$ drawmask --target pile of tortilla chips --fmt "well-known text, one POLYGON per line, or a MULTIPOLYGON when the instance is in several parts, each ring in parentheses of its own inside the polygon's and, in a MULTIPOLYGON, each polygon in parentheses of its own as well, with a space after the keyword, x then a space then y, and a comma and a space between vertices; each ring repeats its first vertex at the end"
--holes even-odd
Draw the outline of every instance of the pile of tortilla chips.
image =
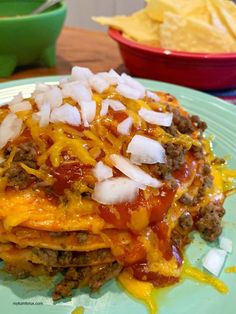
POLYGON ((229 0, 146 0, 147 4, 144 9, 129 16, 101 17, 94 17, 93 20, 103 25, 108 25, 121 31, 125 37, 143 44, 159 47, 170 50, 193 52, 217 53, 224 52, 236 52, 236 4, 229 0))

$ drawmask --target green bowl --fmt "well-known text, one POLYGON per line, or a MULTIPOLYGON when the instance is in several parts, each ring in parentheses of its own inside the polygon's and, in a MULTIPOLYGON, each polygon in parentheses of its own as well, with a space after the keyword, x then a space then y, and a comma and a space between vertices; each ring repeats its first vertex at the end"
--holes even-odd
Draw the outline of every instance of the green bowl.
POLYGON ((6 77, 11 75, 17 66, 24 66, 38 63, 40 62, 46 66, 51 67, 55 65, 56 61, 55 49, 56 47, 56 41, 63 26, 66 14, 66 7, 63 2, 59 3, 51 8, 40 14, 34 15, 29 15, 32 11, 45 1, 43 0, 14 0, 8 1, 4 0, 0 0, 0 77, 6 77))

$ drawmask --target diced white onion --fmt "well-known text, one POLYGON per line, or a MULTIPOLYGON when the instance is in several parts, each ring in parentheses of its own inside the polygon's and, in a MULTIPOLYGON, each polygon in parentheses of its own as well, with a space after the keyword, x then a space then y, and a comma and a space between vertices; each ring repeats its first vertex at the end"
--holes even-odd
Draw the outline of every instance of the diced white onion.
POLYGON ((94 101, 82 101, 79 103, 81 108, 81 112, 83 123, 85 127, 89 127, 89 124, 94 120, 96 113, 96 102, 94 101))
POLYGON ((103 100, 101 104, 100 116, 104 116, 107 115, 108 111, 108 106, 109 108, 108 103, 105 102, 104 104, 103 100))
POLYGON ((19 93, 15 96, 13 98, 9 103, 9 107, 11 105, 14 105, 18 103, 23 101, 23 95, 21 91, 20 93, 19 93))
POLYGON ((28 101, 22 101, 22 102, 10 105, 9 106, 9 110, 10 108, 11 112, 17 112, 31 110, 32 108, 32 106, 30 102, 28 101))
POLYGON ((102 93, 109 88, 110 84, 103 78, 97 74, 89 78, 89 83, 92 89, 99 93, 102 93))
POLYGON ((120 101, 111 99, 104 99, 106 100, 102 100, 101 105, 101 109, 100 114, 101 116, 105 116, 108 112, 108 108, 110 107, 115 111, 121 111, 126 109, 126 108, 120 101))
POLYGON ((39 122, 39 126, 41 127, 45 127, 49 124, 50 116, 50 112, 51 112, 50 108, 50 104, 49 103, 45 103, 41 105, 40 110, 32 115, 33 119, 37 120, 39 122))
POLYGON ((96 75, 100 76, 103 79, 110 85, 117 85, 119 81, 119 76, 113 69, 114 73, 110 71, 111 72, 101 72, 96 75))
POLYGON ((34 98, 38 108, 40 109, 42 105, 46 103, 49 104, 51 109, 58 107, 62 105, 63 98, 62 97, 62 93, 60 88, 56 86, 51 86, 50 89, 47 90, 43 92, 34 94, 34 98))
POLYGON ((71 77, 72 81, 82 81, 86 82, 90 79, 89 78, 93 76, 93 75, 92 71, 88 68, 84 67, 75 66, 72 68, 71 77))
POLYGON ((146 92, 146 96, 156 102, 160 101, 160 99, 158 95, 148 90, 146 92))
POLYGON ((142 185, 150 186, 156 188, 161 186, 161 182, 158 180, 152 177, 140 168, 137 166, 132 164, 130 160, 120 155, 114 154, 110 155, 110 159, 114 167, 115 167, 128 177, 138 183, 142 185))
POLYGON ((142 98, 141 95, 140 91, 129 86, 123 83, 119 83, 117 87, 116 86, 116 91, 121 95, 127 98, 135 100, 142 98))
POLYGON ((164 163, 166 162, 166 157, 165 150, 160 143, 155 140, 149 138, 145 136, 139 135, 135 135, 130 142, 127 148, 127 152, 132 154, 131 155, 131 161, 137 164, 141 164, 143 163, 147 164, 164 163))
POLYGON ((103 163, 102 161, 99 161, 96 165, 94 169, 93 168, 93 173, 97 179, 98 181, 102 181, 106 179, 110 178, 114 175, 113 174, 112 168, 111 168, 103 163))
POLYGON ((126 107, 118 100, 110 99, 106 99, 102 101, 102 104, 107 104, 108 106, 109 108, 109 106, 115 111, 121 111, 126 109, 126 107))
POLYGON ((13 140, 18 136, 19 136, 21 131, 22 125, 22 120, 17 117, 14 113, 9 113, 3 120, 0 126, 0 149, 6 145, 8 141, 13 140))
POLYGON ((76 107, 69 104, 65 104, 61 106, 52 110, 50 117, 50 122, 54 122, 53 123, 57 122, 61 122, 69 124, 69 125, 78 126, 81 124, 81 119, 79 110, 76 107))
POLYGON ((76 82, 72 82, 66 83, 62 85, 62 93, 63 97, 70 97, 77 102, 84 101, 91 101, 92 99, 92 94, 90 88, 91 87, 86 86, 83 84, 77 81, 76 82))
POLYGON ((129 135, 130 133, 130 132, 132 125, 132 119, 129 117, 127 118, 118 124, 117 129, 118 132, 123 135, 129 135))
POLYGON ((128 178, 122 177, 118 177, 109 179, 106 180, 101 182, 95 183, 95 187, 91 198, 99 203, 106 205, 110 205, 117 204, 124 202, 132 202, 138 194, 139 188, 139 184, 132 180, 128 178))
POLYGON ((232 253, 233 248, 233 244, 232 240, 223 236, 220 236, 219 241, 219 247, 223 250, 229 253, 232 253))
POLYGON ((37 83, 35 89, 34 94, 45 92, 49 90, 50 90, 50 86, 46 84, 42 83, 37 83))
POLYGON ((224 264, 226 258, 226 254, 227 254, 224 250, 213 248, 214 249, 210 249, 203 259, 203 267, 211 273, 216 276, 218 276, 219 275, 224 264))
POLYGON ((121 83, 125 84, 131 88, 135 89, 135 90, 139 91, 140 95, 139 98, 144 98, 146 90, 144 86, 139 82, 135 79, 128 75, 124 73, 121 76, 121 83))
POLYGON ((171 125, 173 118, 173 113, 168 113, 156 112, 152 110, 148 110, 143 108, 139 110, 138 114, 147 122, 151 124, 155 124, 156 125, 169 127, 171 125))

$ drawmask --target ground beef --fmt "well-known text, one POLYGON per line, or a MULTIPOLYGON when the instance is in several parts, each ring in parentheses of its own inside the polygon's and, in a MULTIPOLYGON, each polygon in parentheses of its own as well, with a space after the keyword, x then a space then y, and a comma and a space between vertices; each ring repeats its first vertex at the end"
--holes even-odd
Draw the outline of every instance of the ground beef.
POLYGON ((89 286, 92 291, 96 291, 107 281, 118 276, 122 269, 122 266, 116 262, 112 263, 106 264, 98 268, 88 267, 84 267, 80 268, 70 267, 67 271, 64 278, 61 282, 56 285, 55 290, 53 294, 53 300, 55 301, 60 299, 63 297, 68 297, 72 295, 72 289, 77 288, 84 284, 89 286))
POLYGON ((9 169, 6 170, 5 174, 4 174, 7 179, 7 186, 16 188, 17 189, 24 189, 28 186, 33 182, 33 177, 26 172, 18 163, 13 162, 9 168, 9 169))
POLYGON ((47 275, 52 276, 56 274, 59 270, 58 268, 54 268, 49 266, 40 265, 31 263, 32 262, 26 262, 22 264, 12 264, 5 262, 4 263, 4 270, 8 273, 12 275, 16 278, 18 279, 22 279, 26 278, 30 276, 35 276, 35 272, 38 275, 47 275))
POLYGON ((166 159, 167 157, 166 163, 162 164, 163 163, 157 163, 156 166, 156 171, 159 176, 163 179, 164 179, 168 180, 172 178, 172 175, 171 175, 173 171, 178 169, 183 165, 184 161, 184 157, 186 150, 181 146, 172 143, 168 143, 164 145, 164 146, 166 153, 166 159))
POLYGON ((212 162, 212 164, 219 165, 225 164, 226 160, 223 158, 216 157, 212 162))
POLYGON ((193 199, 195 198, 187 193, 185 193, 180 197, 179 202, 185 205, 189 205, 189 206, 193 205, 193 199))
POLYGON ((196 159, 200 160, 204 159, 204 155, 203 148, 201 147, 195 146, 193 145, 190 150, 190 151, 196 159))
POLYGON ((165 127, 165 130, 169 133, 174 136, 176 136, 178 131, 183 134, 190 134, 196 129, 200 131, 201 133, 204 132, 207 127, 207 126, 206 122, 202 121, 201 120, 198 115, 188 116, 182 116, 178 109, 169 105, 167 105, 166 110, 173 113, 173 119, 172 124, 169 129, 165 127))
POLYGON ((191 231, 192 231, 194 223, 192 217, 189 212, 186 212, 182 214, 178 220, 178 222, 174 229, 172 231, 171 236, 171 240, 174 245, 179 249, 181 249, 187 244, 191 241, 190 240, 188 236, 191 231))
POLYGON ((210 175, 206 175, 208 176, 203 177, 202 181, 202 185, 199 187, 197 195, 193 198, 193 202, 191 203, 194 205, 198 204, 204 197, 206 193, 207 189, 211 188, 213 183, 213 176, 209 174, 210 175))
MULTIPOLYGON (((36 168, 36 164, 37 152, 36 145, 31 141, 23 143, 22 143, 17 146, 16 149, 16 153, 14 157, 13 162, 22 162, 28 166, 35 169, 36 168)), ((7 159, 8 154, 9 155, 10 155, 12 148, 10 145, 5 151, 4 154, 7 159)))
POLYGON ((217 237, 221 234, 222 230, 221 221, 225 211, 222 204, 218 203, 211 203, 206 206, 201 208, 199 212, 199 215, 196 220, 195 225, 197 229, 200 233, 202 237, 206 240, 211 242, 217 239, 217 237))
POLYGON ((185 205, 190 206, 198 204, 202 199, 205 196, 207 189, 211 188, 213 183, 213 177, 211 174, 211 169, 209 164, 207 163, 205 163, 202 168, 201 173, 202 174, 201 181, 199 188, 196 195, 191 195, 188 193, 187 192, 182 195, 179 200, 179 202, 185 205))
POLYGON ((194 126, 190 117, 187 116, 187 117, 181 115, 179 111, 179 110, 174 108, 172 112, 173 112, 173 122, 172 122, 176 127, 180 133, 187 134, 191 134, 194 130, 194 126))
POLYGON ((80 266, 100 264, 110 262, 114 260, 114 258, 109 249, 100 249, 92 251, 87 252, 65 251, 58 251, 49 249, 39 248, 33 248, 32 251, 41 261, 45 265, 56 267, 80 266))
POLYGON ((122 267, 119 263, 115 262, 114 263, 106 264, 103 269, 90 278, 89 283, 89 287, 92 291, 96 291, 97 290, 106 282, 112 279, 112 278, 116 278, 118 276, 122 269, 122 267))
POLYGON ((52 297, 54 301, 56 301, 64 297, 68 297, 72 295, 72 289, 77 288, 84 282, 86 278, 88 278, 91 274, 91 269, 90 267, 86 267, 80 268, 70 267, 67 271, 63 280, 57 284, 53 293, 52 297))
POLYGON ((206 122, 202 121, 201 120, 199 116, 195 115, 193 115, 192 117, 191 115, 191 120, 195 128, 196 128, 202 132, 203 132, 207 129, 207 125, 206 122))
MULTIPOLYGON (((24 189, 32 183, 35 179, 36 178, 31 175, 30 175, 21 167, 19 163, 21 162, 32 168, 36 169, 36 164, 37 152, 36 147, 34 143, 30 141, 30 142, 23 143, 19 144, 16 148, 16 153, 10 166, 3 175, 8 179, 7 182, 7 186, 16 188, 17 189, 24 189)), ((12 150, 12 148, 10 145, 9 147, 5 149, 4 154, 5 158, 8 158, 12 150)))

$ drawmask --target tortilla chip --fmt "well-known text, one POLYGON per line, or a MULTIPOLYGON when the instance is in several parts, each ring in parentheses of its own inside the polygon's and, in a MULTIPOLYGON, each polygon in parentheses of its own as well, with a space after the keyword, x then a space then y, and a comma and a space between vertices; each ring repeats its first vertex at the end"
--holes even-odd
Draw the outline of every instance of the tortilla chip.
POLYGON ((228 33, 230 35, 228 31, 228 29, 218 12, 218 11, 214 5, 213 1, 209 0, 206 0, 207 5, 207 9, 210 15, 210 19, 211 25, 225 33, 228 33))
POLYGON ((183 18, 178 15, 169 12, 164 14, 164 21, 160 28, 160 42, 162 47, 166 49, 172 50, 194 52, 206 52, 210 53, 221 52, 230 52, 235 51, 236 47, 235 41, 226 33, 226 34, 221 31, 213 26, 209 24, 192 17, 183 18))
POLYGON ((234 37, 236 38, 236 4, 231 1, 225 0, 211 0, 218 10, 219 14, 224 22, 226 26, 234 37))
POLYGON ((180 0, 176 1, 170 0, 149 0, 146 9, 149 16, 151 18, 154 20, 159 22, 163 22, 164 18, 164 13, 169 12, 182 16, 186 16, 192 14, 196 14, 205 7, 205 0, 196 0, 192 1, 188 0, 180 0))
POLYGON ((126 37, 134 40, 141 43, 148 43, 153 44, 158 47, 160 42, 159 39, 159 24, 155 22, 147 15, 145 10, 142 10, 135 13, 130 16, 126 16, 104 17, 93 17, 93 20, 103 25, 108 25, 112 27, 122 31, 126 37))

